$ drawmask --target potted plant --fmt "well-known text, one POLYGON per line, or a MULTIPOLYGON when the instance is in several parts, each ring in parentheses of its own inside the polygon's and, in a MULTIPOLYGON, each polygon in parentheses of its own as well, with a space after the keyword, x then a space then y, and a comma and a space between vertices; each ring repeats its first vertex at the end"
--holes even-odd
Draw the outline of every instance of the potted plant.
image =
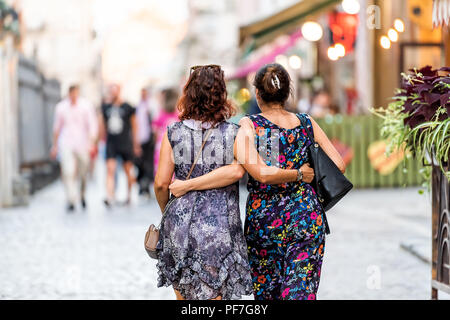
MULTIPOLYGON (((408 74, 402 74, 402 86, 397 91, 392 103, 385 109, 372 109, 373 113, 383 119, 381 134, 388 142, 388 153, 398 150, 403 150, 408 154, 413 155, 427 165, 438 165, 442 172, 450 181, 450 170, 446 168, 448 164, 450 151, 450 85, 449 66, 435 71, 429 66, 420 69, 412 69, 408 74)), ((422 172, 428 181, 431 176, 431 166, 426 166, 422 172)))
POLYGON ((405 151, 423 161, 425 165, 423 170, 432 191, 432 299, 437 299, 439 289, 450 294, 450 280, 449 276, 450 254, 450 167, 449 163, 450 145, 450 78, 448 74, 450 68, 446 67, 439 70, 434 70, 428 66, 419 70, 414 68, 407 74, 402 74, 402 87, 398 89, 392 103, 385 109, 372 110, 374 114, 383 118, 382 131, 382 136, 388 140, 389 145, 388 152, 400 149, 405 151))
POLYGON ((19 15, 13 7, 7 5, 4 0, 0 0, 0 37, 3 36, 3 33, 11 33, 16 37, 20 37, 20 30, 19 15))

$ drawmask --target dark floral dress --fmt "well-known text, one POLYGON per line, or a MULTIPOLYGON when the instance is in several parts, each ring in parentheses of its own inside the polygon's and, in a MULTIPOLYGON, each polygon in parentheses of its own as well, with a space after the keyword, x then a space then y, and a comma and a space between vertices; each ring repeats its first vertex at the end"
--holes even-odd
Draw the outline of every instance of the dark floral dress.
MULTIPOLYGON (((291 183, 280 185, 264 185, 251 178, 248 184, 249 193, 245 231, 248 247, 249 259, 252 270, 254 293, 256 300, 315 300, 319 286, 325 243, 324 212, 312 187, 306 183, 291 183)), ((285 169, 298 169, 308 162, 307 148, 311 143, 305 130, 313 131, 310 119, 305 115, 298 115, 307 118, 308 128, 300 126, 290 130, 284 129, 279 127, 260 115, 250 116, 256 130, 256 144, 259 151, 269 166, 275 166, 285 169)))
MULTIPOLYGON (((158 267, 159 275, 158 287, 173 286, 186 300, 209 300, 221 297, 225 300, 236 299, 252 293, 251 271, 248 261, 245 239, 243 232, 239 206, 239 184, 235 184, 221 189, 190 192, 172 203, 163 221, 160 234, 158 267)), ((234 160, 233 145, 239 128, 234 124, 223 122, 214 130, 203 151, 203 156, 194 169, 192 177, 199 177, 227 164, 231 164, 234 160)), ((181 123, 176 123, 168 128, 168 137, 175 154, 175 178, 181 180, 185 180, 192 165, 193 160, 200 149, 205 132, 194 130, 181 123)))

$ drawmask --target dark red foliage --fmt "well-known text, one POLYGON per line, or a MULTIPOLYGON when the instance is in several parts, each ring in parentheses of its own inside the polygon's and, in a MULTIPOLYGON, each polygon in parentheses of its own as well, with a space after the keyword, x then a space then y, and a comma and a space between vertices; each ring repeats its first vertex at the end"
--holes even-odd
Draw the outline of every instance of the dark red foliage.
POLYGON ((450 77, 439 73, 450 73, 450 67, 445 67, 435 71, 431 66, 427 66, 419 70, 410 70, 411 73, 409 78, 402 81, 402 91, 398 96, 408 97, 404 104, 404 111, 410 115, 405 120, 405 125, 413 128, 425 122, 432 121, 438 110, 441 106, 446 108, 447 114, 441 115, 439 120, 444 120, 450 116, 450 91, 445 84, 450 84, 450 77))

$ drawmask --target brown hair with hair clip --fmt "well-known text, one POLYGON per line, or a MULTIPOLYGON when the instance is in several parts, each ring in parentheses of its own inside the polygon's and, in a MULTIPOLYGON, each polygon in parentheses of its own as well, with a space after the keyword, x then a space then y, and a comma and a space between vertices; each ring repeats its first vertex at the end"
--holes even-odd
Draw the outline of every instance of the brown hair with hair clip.
POLYGON ((285 68, 279 64, 269 64, 259 70, 255 77, 254 85, 258 91, 259 96, 264 102, 269 103, 278 103, 284 106, 288 99, 291 93, 291 79, 289 75, 285 68))

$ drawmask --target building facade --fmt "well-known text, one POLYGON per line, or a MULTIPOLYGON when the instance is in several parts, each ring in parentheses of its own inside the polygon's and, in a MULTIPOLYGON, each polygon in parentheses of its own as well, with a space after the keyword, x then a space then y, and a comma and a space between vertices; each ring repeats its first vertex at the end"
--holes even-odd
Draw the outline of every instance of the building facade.
POLYGON ((53 0, 21 0, 16 2, 18 9, 21 13, 23 34, 21 47, 24 55, 28 58, 34 59, 46 77, 59 79, 64 94, 70 85, 76 83, 81 85, 83 94, 95 103, 100 102, 101 94, 101 45, 96 35, 93 18, 92 9, 94 1, 88 0, 65 1, 53 0))

